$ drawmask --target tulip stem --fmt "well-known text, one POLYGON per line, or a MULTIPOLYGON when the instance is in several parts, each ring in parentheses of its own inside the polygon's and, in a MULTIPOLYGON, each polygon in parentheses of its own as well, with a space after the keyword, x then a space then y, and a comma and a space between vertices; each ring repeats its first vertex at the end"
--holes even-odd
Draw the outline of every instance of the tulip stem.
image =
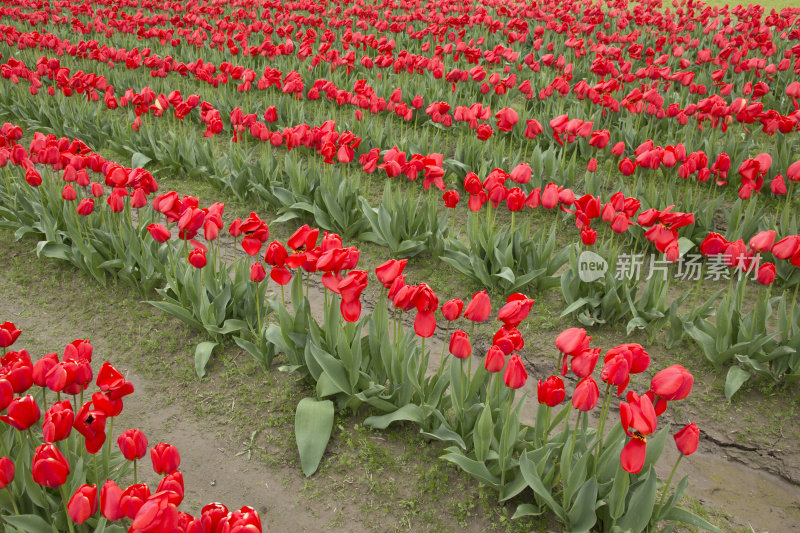
POLYGON ((596 472, 596 468, 599 457, 602 450, 602 445, 604 437, 604 428, 610 406, 611 390, 612 384, 607 383, 605 391, 600 420, 598 427, 596 438, 597 440, 596 445, 595 462, 594 460, 593 472, 596 472))
POLYGON ((61 484, 59 487, 65 512, 67 525, 70 533, 74 533, 74 529, 72 520, 69 514, 68 504, 69 500, 64 484, 61 484))
MULTIPOLYGON (((109 473, 110 467, 111 442, 113 436, 114 418, 115 417, 111 417, 109 431, 106 438, 107 442, 104 452, 104 458, 105 476, 107 477, 109 473)), ((97 481, 98 485, 100 482, 100 478, 97 481)))
POLYGON ((7 491, 8 489, 9 498, 13 507, 15 515, 19 515, 20 514, 17 506, 15 500, 14 495, 9 484, 5 487, 7 491))
POLYGON ((800 288, 800 281, 798 281, 796 285, 793 297, 792 302, 789 318, 789 327, 791 332, 794 328, 794 324, 793 317, 794 310, 798 295, 798 291, 800 288))
POLYGON ((138 482, 137 469, 137 459, 134 459, 133 462, 133 470, 134 480, 134 484, 135 486, 138 482))
POLYGON ((675 473, 679 464, 683 458, 683 454, 681 454, 676 461, 665 486, 662 495, 659 505, 657 513, 660 515, 663 508, 665 498, 669 491, 670 486, 675 473))
POLYGON ((506 450, 508 437, 508 428, 510 421, 511 405, 512 407, 514 396, 514 391, 512 388, 512 394, 506 408, 506 419, 501 434, 500 450, 501 482, 500 486, 501 496, 505 496, 505 483, 507 452, 506 450))
POLYGON ((450 323, 449 321, 446 328, 446 332, 444 338, 440 359, 440 365, 437 371, 437 377, 440 377, 444 365, 443 361, 447 344, 447 340, 449 333, 450 323))

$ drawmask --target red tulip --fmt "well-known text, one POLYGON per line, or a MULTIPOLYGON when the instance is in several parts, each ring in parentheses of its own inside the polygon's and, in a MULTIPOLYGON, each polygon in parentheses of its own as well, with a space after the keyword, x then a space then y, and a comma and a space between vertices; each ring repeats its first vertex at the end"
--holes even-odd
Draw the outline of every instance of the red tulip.
POLYGON ((587 166, 587 171, 592 173, 597 171, 598 167, 598 162, 596 158, 592 158, 588 161, 587 166))
POLYGON ((498 130, 506 132, 510 132, 513 128, 513 126, 517 124, 519 120, 518 114, 511 108, 506 107, 500 110, 495 114, 498 130))
POLYGON ((625 176, 629 176, 633 174, 636 168, 636 163, 629 158, 625 157, 620 162, 618 166, 620 172, 625 176))
POLYGON ((524 136, 529 139, 533 139, 540 134, 543 130, 542 125, 535 119, 527 119, 526 122, 526 128, 524 136))
POLYGON ((532 174, 531 166, 527 163, 520 163, 511 171, 510 176, 511 180, 517 183, 522 184, 528 183, 530 181, 532 174))
POLYGON ((62 192, 62 198, 66 201, 72 201, 77 198, 77 194, 72 185, 68 183, 64 185, 62 192))
POLYGON ((457 330, 452 333, 449 345, 449 352, 456 357, 460 359, 467 359, 471 354, 472 348, 467 333, 461 330, 457 330))
POLYGON ((667 401, 672 401, 684 399, 688 396, 691 391, 694 379, 691 373, 681 365, 675 364, 660 371, 651 379, 651 388, 655 394, 662 397, 667 401))
POLYGON ((132 461, 142 459, 147 452, 148 442, 146 437, 140 429, 128 429, 120 434, 117 441, 119 447, 123 455, 127 460, 132 461))
POLYGON ((170 501, 170 497, 171 491, 161 491, 154 494, 147 499, 141 507, 134 518, 129 530, 130 533, 156 533, 176 530, 178 521, 178 511, 176 505, 170 501))
POLYGON ((456 190, 447 190, 443 195, 443 200, 445 204, 445 207, 450 208, 455 208, 460 200, 460 196, 456 190))
POLYGON ((762 252, 769 252, 771 249, 775 240, 776 234, 775 230, 761 231, 749 240, 749 246, 753 251, 762 252))
POLYGON ((476 129, 477 138, 482 141, 486 141, 491 137, 493 133, 493 128, 489 125, 484 123, 479 125, 476 129))
POLYGON ((432 336, 435 331, 436 323, 435 312, 438 307, 438 298, 434 291, 424 283, 421 283, 416 292, 413 302, 418 311, 414 323, 415 333, 419 336, 425 338, 432 336))
POLYGON ((67 438, 71 432, 74 420, 74 412, 69 400, 64 400, 53 404, 45 413, 43 425, 43 439, 48 443, 56 442, 67 438))
POLYGON ((205 249, 199 248, 194 248, 189 254, 188 259, 189 263, 194 267, 200 269, 206 266, 207 262, 205 249))
POLYGON ((474 294, 464 313, 465 318, 474 322, 483 322, 487 320, 489 315, 491 312, 491 303, 486 290, 474 294))
POLYGON ((460 316, 464 306, 463 301, 459 299, 451 299, 441 306, 441 310, 442 314, 447 321, 452 321, 456 320, 460 316))
POLYGON ((593 245, 597 239, 597 231, 592 228, 587 226, 581 230, 581 239, 583 244, 589 246, 593 245))
POLYGON ((98 505, 97 492, 97 488, 95 484, 84 484, 78 488, 68 502, 67 507, 70 519, 77 524, 82 524, 97 511, 98 505))
POLYGON ((17 329, 15 325, 11 322, 7 321, 0 325, 0 347, 6 348, 12 345, 17 339, 21 333, 21 330, 17 329))
POLYGON ((177 506, 181 503, 184 497, 184 484, 182 475, 180 471, 177 470, 168 475, 160 481, 156 492, 166 491, 170 492, 169 498, 172 503, 177 506))
POLYGON ((79 202, 77 209, 77 213, 82 216, 87 216, 93 212, 94 206, 94 200, 91 198, 85 198, 79 202))
POLYGON ((15 466, 12 460, 8 457, 2 457, 0 460, 0 490, 5 489, 11 482, 12 484, 15 474, 15 466))
POLYGON ((65 483, 70 471, 70 467, 66 459, 56 447, 52 444, 42 444, 36 448, 32 461, 32 474, 33 480, 38 484, 50 488, 55 488, 65 483))
POLYGON ((407 259, 398 260, 392 259, 385 262, 375 268, 376 275, 381 283, 388 289, 399 275, 401 275, 408 261, 407 259))
POLYGON ((255 262, 251 267, 250 273, 250 277, 251 281, 258 283, 264 280, 266 276, 266 272, 261 262, 255 262))
POLYGON ((100 491, 100 510, 102 515, 109 520, 114 521, 118 520, 126 516, 120 508, 120 502, 123 492, 121 488, 117 486, 115 482, 111 480, 107 480, 100 491))
POLYGON ((85 437, 85 448, 90 454, 94 454, 101 449, 106 440, 105 426, 108 415, 103 411, 97 408, 91 400, 85 403, 75 416, 73 426, 76 431, 85 437))
POLYGON ((161 243, 165 242, 171 238, 171 234, 168 228, 167 228, 161 224, 154 224, 147 225, 147 229, 150 233, 153 239, 157 242, 161 243))
POLYGON ((594 408, 597 404, 599 396, 599 391, 596 381, 590 376, 583 378, 577 385, 572 400, 572 404, 574 408, 583 411, 588 411, 594 408))
POLYGON ((488 351, 484 363, 485 368, 489 373, 494 373, 502 371, 505 365, 505 352, 495 345, 492 345, 488 351))
POLYGON ((699 443, 699 436, 700 432, 695 423, 691 423, 683 428, 674 435, 675 444, 682 455, 691 455, 696 451, 699 443))
POLYGON ((154 471, 160 474, 169 474, 178 469, 180 462, 180 456, 176 447, 162 442, 151 448, 151 458, 154 471))
MULTIPOLYGON (((128 487, 122 492, 119 498, 118 508, 123 515, 131 519, 135 518, 145 502, 151 495, 149 486, 144 483, 139 483, 128 487)), ((110 511, 113 511, 113 500, 109 502, 110 511)), ((109 496, 113 496, 112 492, 109 496)))
POLYGON ((563 381, 557 376, 550 376, 545 381, 539 380, 537 387, 538 402, 553 407, 561 403, 565 398, 565 390, 563 381))
POLYGON ((758 268, 757 275, 757 281, 763 285, 769 285, 773 283, 776 277, 776 269, 774 263, 765 263, 758 268))
POLYGON ((353 270, 348 273, 348 275, 339 282, 338 288, 341 295, 340 309, 343 319, 348 322, 357 322, 361 313, 361 305, 360 298, 361 294, 367 285, 367 274, 365 271, 353 270))
POLYGON ((588 336, 586 330, 582 328, 570 328, 561 332, 557 337, 555 341, 556 348, 562 353, 570 355, 575 355, 589 348, 589 344, 592 337, 588 336))
POLYGON ((625 143, 621 141, 619 142, 618 142, 612 147, 611 151, 612 155, 614 155, 618 157, 622 155, 624 153, 625 149, 625 143))
POLYGON ((25 396, 16 398, 7 406, 7 415, 0 415, 0 419, 20 431, 25 431, 40 419, 40 411, 38 406, 32 395, 29 394, 25 396))
POLYGON ((527 379, 527 372, 523 364, 518 355, 514 353, 509 360, 503 376, 503 381, 506 386, 512 389, 517 389, 523 387, 527 379))
POLYGON ((582 378, 590 376, 593 372, 599 357, 600 348, 595 348, 593 349, 588 349, 574 355, 571 362, 571 368, 577 377, 582 378))
POLYGON ((506 326, 513 327, 517 327, 528 315, 532 307, 535 302, 524 295, 516 293, 508 297, 507 302, 498 313, 498 320, 503 322, 506 326))
POLYGON ((788 259, 794 256, 800 248, 800 236, 796 235, 792 235, 784 238, 774 244, 771 251, 774 256, 779 259, 788 259))

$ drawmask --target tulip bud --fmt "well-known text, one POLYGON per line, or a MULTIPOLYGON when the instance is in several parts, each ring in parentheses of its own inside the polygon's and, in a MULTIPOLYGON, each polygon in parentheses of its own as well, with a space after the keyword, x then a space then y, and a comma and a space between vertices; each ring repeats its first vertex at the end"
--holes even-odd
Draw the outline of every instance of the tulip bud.
POLYGON ((696 451, 699 443, 699 430, 694 422, 686 426, 673 436, 677 447, 681 454, 686 455, 691 455, 696 451))

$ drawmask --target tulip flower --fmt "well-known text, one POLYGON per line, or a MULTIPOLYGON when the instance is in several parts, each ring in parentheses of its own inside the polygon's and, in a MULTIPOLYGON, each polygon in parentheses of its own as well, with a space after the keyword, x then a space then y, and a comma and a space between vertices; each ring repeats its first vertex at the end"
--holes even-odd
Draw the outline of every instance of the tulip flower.
POLYGON ((143 458, 147 452, 148 442, 146 437, 140 429, 128 429, 120 434, 117 440, 118 445, 124 457, 131 462, 143 458))
POLYGON ((258 283, 262 282, 266 277, 266 272, 261 262, 255 262, 251 267, 250 273, 250 277, 251 281, 258 283))
POLYGON ((583 411, 588 411, 594 408, 597 404, 599 397, 599 389, 594 379, 590 376, 583 378, 577 385, 572 400, 572 404, 574 408, 583 411))
POLYGON ((55 488, 65 483, 70 471, 70 467, 66 459, 56 447, 52 444, 42 444, 36 448, 32 461, 32 478, 38 484, 50 488, 55 488))
POLYGON ((176 505, 170 501, 170 491, 160 491, 150 496, 143 504, 135 516, 129 530, 132 533, 147 533, 159 531, 176 531, 178 520, 178 511, 176 505))
POLYGON ((196 268, 201 269, 206 266, 207 262, 205 249, 199 248, 195 248, 188 254, 188 260, 191 265, 196 268))
POLYGON ((557 337, 555 341, 556 348, 562 353, 570 355, 574 355, 589 348, 589 344, 592 337, 588 336, 586 330, 582 328, 570 328, 561 332, 557 337))
POLYGON ((378 279, 384 286, 384 287, 388 289, 399 275, 401 275, 408 261, 407 259, 398 260, 392 259, 385 262, 375 268, 375 272, 378 279))
POLYGON ((520 293, 515 293, 508 297, 507 302, 500 310, 497 318, 507 326, 512 327, 517 327, 528 315, 535 301, 520 293))
POLYGON ((465 318, 474 322, 483 322, 487 320, 489 315, 491 312, 491 303, 487 291, 485 290, 474 294, 464 313, 464 318, 465 318))
POLYGON ((463 301, 459 299, 451 299, 441 306, 441 310, 442 314, 446 320, 451 322, 459 318, 464 307, 463 301))
POLYGON ((521 360, 515 352, 509 360, 503 376, 503 381, 506 386, 512 389, 518 389, 525 385, 527 378, 527 372, 521 360))
POLYGON ((14 481, 15 474, 15 466, 13 461, 8 457, 2 457, 0 460, 0 490, 5 488, 14 481))
POLYGON ((120 509, 120 502, 123 492, 121 488, 112 480, 107 480, 100 491, 100 510, 102 515, 110 521, 115 521, 120 519, 127 515, 120 509))
POLYGON ((176 447, 171 445, 161 442, 150 449, 153 468, 156 473, 163 474, 169 474, 176 470, 180 464, 180 456, 176 447))
POLYGON ((660 371, 651 379, 651 389, 656 395, 661 397, 668 401, 674 401, 684 399, 688 396, 691 391, 694 379, 691 373, 681 365, 675 364, 660 371))
POLYGON ((184 486, 183 477, 180 471, 177 470, 168 475, 159 482, 156 492, 167 491, 172 494, 168 495, 170 502, 177 506, 182 502, 184 495, 184 486))
POLYGON ((749 242, 749 246, 752 251, 765 253, 770 251, 775 241, 776 233, 774 230, 769 230, 760 232, 751 238, 749 242))
POLYGON ((442 197, 446 208, 455 208, 460 200, 460 196, 456 190, 448 190, 444 192, 443 197, 442 197))
POLYGON ((67 438, 70 434, 73 426, 74 418, 74 412, 71 404, 67 399, 53 404, 45 413, 42 431, 43 431, 43 439, 48 443, 56 442, 67 438))
POLYGON ((452 333, 449 345, 449 352, 456 357, 460 359, 467 359, 471 354, 472 348, 467 333, 461 330, 457 330, 452 333))
POLYGON ((491 373, 496 373, 502 371, 505 366, 506 361, 504 352, 500 348, 493 344, 488 351, 484 362, 484 366, 487 371, 491 373))
POLYGON ((699 436, 700 432, 695 423, 692 423, 687 425, 679 431, 673 436, 678 449, 682 455, 692 455, 697 449, 699 441, 699 436))
POLYGON ((67 505, 67 509, 70 519, 77 524, 82 524, 97 511, 98 506, 97 489, 96 485, 83 484, 79 487, 70 499, 67 505))
POLYGON ((623 469, 630 473, 639 473, 644 463, 646 455, 646 437, 655 431, 657 423, 656 414, 651 399, 646 395, 640 396, 629 390, 626 402, 620 402, 620 413, 622 426, 628 436, 633 438, 625 445, 621 453, 620 459, 623 469))
POLYGON ((28 394, 27 396, 15 398, 8 406, 6 415, 0 415, 0 419, 20 431, 25 431, 40 419, 40 411, 38 406, 32 395, 28 394))
POLYGON ((434 292, 425 283, 421 283, 415 295, 413 302, 418 311, 414 323, 414 329, 416 334, 421 337, 426 338, 432 336, 435 331, 436 323, 435 312, 438 307, 438 298, 434 292))
POLYGON ((77 213, 82 216, 87 216, 93 212, 94 208, 94 200, 91 198, 85 198, 80 201, 77 207, 77 213))
POLYGON ((170 239, 171 235, 170 230, 161 224, 154 223, 147 226, 147 229, 155 241, 161 243, 165 242, 170 239))
MULTIPOLYGON (((118 508, 123 515, 131 519, 134 519, 145 502, 149 498, 151 494, 149 486, 144 483, 138 483, 130 486, 123 490, 119 498, 118 508)), ((113 501, 108 502, 111 511, 114 512, 113 501)), ((113 494, 108 495, 113 497, 113 494)))
POLYGON ((757 281, 763 285, 771 285, 774 281, 776 277, 776 269, 774 263, 765 263, 759 267, 757 273, 757 281))
POLYGON ((537 386, 538 403, 547 405, 549 407, 554 407, 562 402, 565 398, 565 389, 563 381, 557 376, 550 376, 545 381, 539 380, 537 386))
POLYGON ((6 348, 12 345, 17 339, 21 335, 21 330, 17 329, 15 325, 11 322, 7 321, 0 325, 0 347, 6 348))

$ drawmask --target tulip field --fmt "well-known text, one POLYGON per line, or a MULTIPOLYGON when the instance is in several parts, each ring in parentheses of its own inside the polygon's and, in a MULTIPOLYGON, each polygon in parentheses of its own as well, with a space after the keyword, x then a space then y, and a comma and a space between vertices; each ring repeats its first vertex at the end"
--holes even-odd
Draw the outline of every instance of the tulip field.
MULTIPOLYGON (((490 500, 491 529, 582 532, 731 531, 800 531, 800 396, 800 186, 800 6, 720 5, 691 0, 555 0, 246 2, 239 0, 51 2, 11 0, 0 6, 0 215, 10 258, 24 250, 86 281, 99 299, 117 285, 160 318, 146 329, 181 328, 194 332, 179 387, 191 402, 201 389, 224 390, 239 354, 255 369, 247 378, 283 384, 291 415, 287 420, 267 389, 249 394, 245 401, 260 406, 257 418, 231 432, 248 436, 247 460, 269 429, 285 422, 292 436, 279 442, 291 467, 283 481, 333 479, 347 425, 434 451, 429 468, 459 477, 490 500)), ((117 363, 93 361, 91 340, 75 340, 60 353, 28 353, 25 333, 52 322, 45 313, 0 317, 0 347, 0 522, 4 532, 258 532, 280 522, 249 492, 222 503, 185 502, 179 448, 135 427, 113 427, 135 387, 117 363), (140 483, 143 458, 157 476, 140 483)), ((433 522, 390 514, 375 530, 426 529, 433 522)), ((327 527, 346 532, 363 527, 354 513, 327 527)), ((487 523, 456 519, 455 530, 486 530, 487 523)), ((211 406, 208 423, 231 424, 211 406)), ((145 423, 147 414, 134 412, 123 424, 145 423)), ((20 313, 11 296, 3 313, 20 313)))

